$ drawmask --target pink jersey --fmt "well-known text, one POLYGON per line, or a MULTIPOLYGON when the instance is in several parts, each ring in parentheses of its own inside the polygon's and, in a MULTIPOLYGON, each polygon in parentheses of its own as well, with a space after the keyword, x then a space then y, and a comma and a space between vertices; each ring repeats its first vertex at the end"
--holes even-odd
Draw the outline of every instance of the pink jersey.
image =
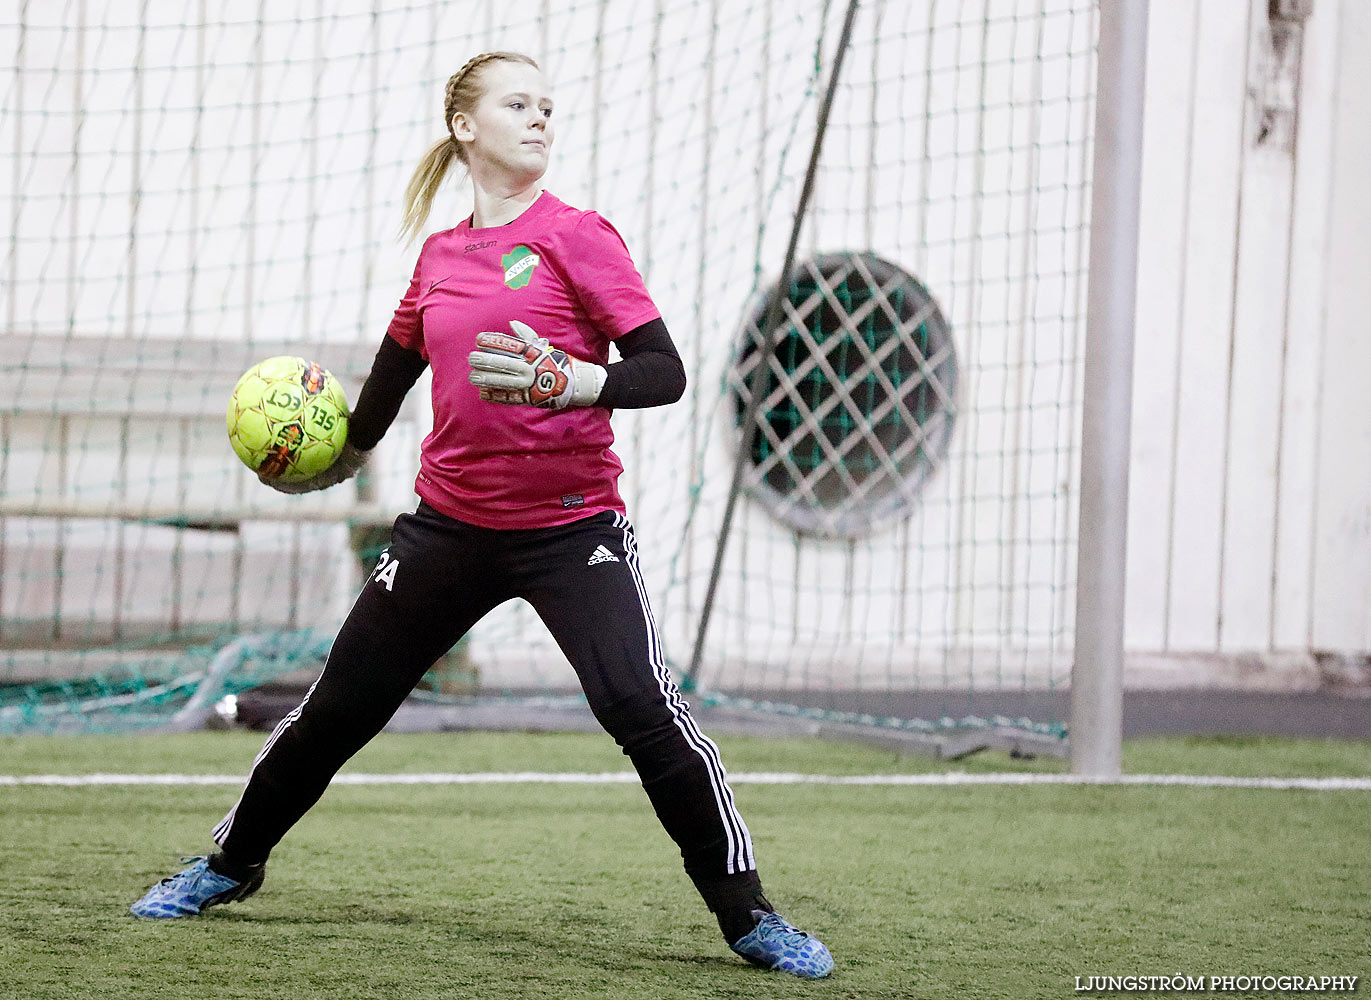
POLYGON ((510 320, 521 320, 571 356, 607 365, 610 341, 660 316, 618 232, 596 212, 573 209, 546 191, 516 219, 504 226, 474 229, 468 220, 425 241, 410 284, 387 331, 403 347, 421 352, 432 368, 434 428, 423 443, 416 493, 437 510, 464 522, 491 528, 552 527, 607 510, 624 511, 616 484, 623 467, 614 452, 609 410, 600 407, 554 410, 483 402, 468 377, 475 336, 484 331, 510 333, 510 320))

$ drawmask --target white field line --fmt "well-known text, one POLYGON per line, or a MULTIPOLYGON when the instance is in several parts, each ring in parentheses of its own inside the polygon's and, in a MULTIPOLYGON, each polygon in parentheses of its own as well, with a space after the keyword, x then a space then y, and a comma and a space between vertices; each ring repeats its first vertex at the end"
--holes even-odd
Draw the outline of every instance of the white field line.
MULTIPOLYGON (((1371 791, 1371 777, 1296 778, 1242 777, 1199 775, 1126 775, 1104 779, 1065 774, 1021 773, 969 773, 824 775, 778 772, 743 772, 729 775, 731 784, 783 785, 798 784, 846 786, 1096 785, 1109 786, 1167 786, 1329 791, 1371 791)), ((417 773, 343 773, 334 777, 332 784, 358 786, 504 784, 630 784, 638 782, 636 773, 622 771, 597 773, 555 772, 417 773)), ((150 774, 95 773, 63 775, 0 775, 0 786, 242 786, 246 778, 240 775, 150 774)))

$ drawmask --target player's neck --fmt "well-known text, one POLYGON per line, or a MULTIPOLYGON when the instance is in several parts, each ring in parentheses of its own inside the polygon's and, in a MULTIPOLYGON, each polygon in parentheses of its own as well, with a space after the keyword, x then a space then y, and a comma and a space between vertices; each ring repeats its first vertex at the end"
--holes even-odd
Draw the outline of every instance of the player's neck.
POLYGON ((472 228, 481 229, 506 225, 516 219, 536 201, 542 192, 541 186, 536 181, 526 186, 516 189, 503 188, 474 183, 474 201, 472 228))

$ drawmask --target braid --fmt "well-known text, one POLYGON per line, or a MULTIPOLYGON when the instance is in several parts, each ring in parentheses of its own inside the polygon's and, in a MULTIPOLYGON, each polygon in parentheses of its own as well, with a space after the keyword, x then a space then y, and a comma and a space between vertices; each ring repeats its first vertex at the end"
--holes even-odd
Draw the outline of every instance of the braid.
POLYGON ((449 135, 430 146, 416 169, 405 192, 401 235, 413 239, 423 229, 436 194, 454 159, 466 164, 466 150, 456 139, 452 124, 453 116, 460 111, 471 112, 481 96, 479 76, 472 73, 488 62, 503 60, 524 63, 538 69, 538 65, 530 56, 510 51, 492 51, 479 54, 468 60, 446 83, 444 94, 444 121, 449 135))
POLYGON ((458 109, 459 89, 462 81, 468 73, 478 66, 500 57, 503 53, 495 52, 488 52, 479 54, 471 58, 454 74, 448 80, 445 88, 444 107, 444 116, 450 135, 452 134, 452 118, 458 109))
MULTIPOLYGON (((444 118, 450 135, 455 143, 452 125, 452 117, 460 110, 464 110, 475 103, 474 99, 475 95, 463 90, 462 85, 469 74, 479 67, 489 62, 500 60, 520 62, 539 68, 537 63, 529 57, 520 53, 496 50, 479 54, 471 58, 454 74, 448 80, 445 88, 444 105, 444 118)), ((464 154, 459 152, 459 156, 464 159, 464 154)))

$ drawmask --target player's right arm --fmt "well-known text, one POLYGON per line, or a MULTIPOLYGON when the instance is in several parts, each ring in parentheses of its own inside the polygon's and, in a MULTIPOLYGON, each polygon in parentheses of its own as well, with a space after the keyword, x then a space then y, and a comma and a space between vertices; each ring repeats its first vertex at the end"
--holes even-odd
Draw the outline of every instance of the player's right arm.
POLYGON ((396 418, 405 397, 429 364, 420 352, 403 347, 387 333, 380 345, 349 421, 348 443, 365 452, 374 448, 396 418))
POLYGON ((406 395, 429 364, 421 353, 404 347, 387 334, 377 352, 370 372, 359 394, 357 402, 349 418, 347 440, 337 459, 326 469, 307 480, 292 483, 262 479, 264 483, 283 493, 300 494, 325 489, 355 476, 364 466, 371 451, 383 436, 395 419, 406 395))
POLYGON ((281 492, 297 494, 325 489, 355 476, 365 464, 369 454, 394 421, 406 395, 428 365, 423 349, 423 330, 418 306, 430 236, 419 256, 408 288, 400 302, 374 359, 371 370, 359 394, 356 405, 350 415, 347 440, 337 459, 327 469, 308 480, 289 484, 276 480, 262 481, 281 492))
POLYGON ((417 260, 408 288, 398 305, 373 361, 371 370, 361 390, 349 423, 348 443, 364 453, 374 448, 393 422, 405 397, 428 365, 424 342, 422 316, 418 305, 425 279, 426 263, 434 237, 426 240, 417 260))

